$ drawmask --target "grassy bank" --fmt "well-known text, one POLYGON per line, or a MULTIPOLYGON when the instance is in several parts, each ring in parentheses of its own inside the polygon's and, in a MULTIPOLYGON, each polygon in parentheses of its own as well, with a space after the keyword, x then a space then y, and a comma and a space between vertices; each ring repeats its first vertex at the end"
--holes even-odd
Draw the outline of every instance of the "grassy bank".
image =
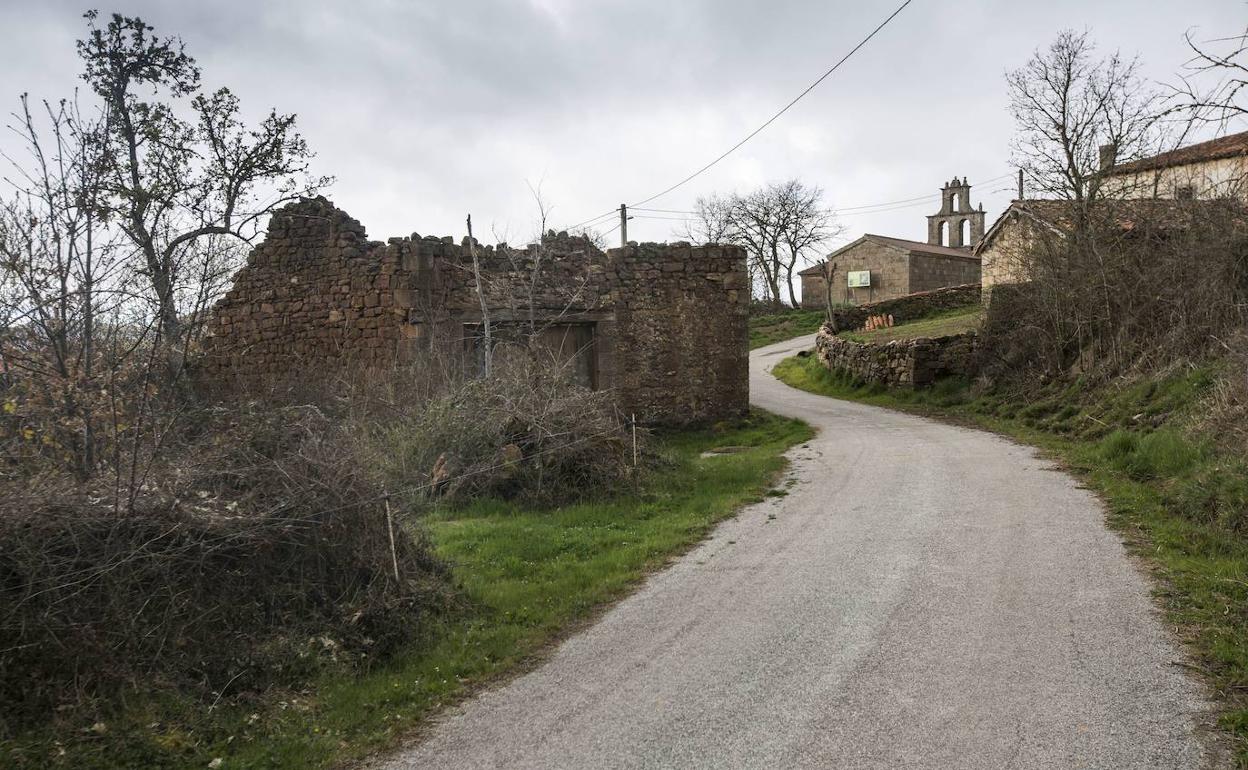
POLYGON ((947 418, 999 432, 1044 449, 1101 494, 1107 505, 1110 525, 1122 534, 1133 553, 1145 560, 1158 581, 1157 598, 1170 624, 1177 630, 1222 709, 1220 724, 1232 740, 1240 766, 1248 766, 1248 535, 1248 464, 1243 457, 1219 447, 1199 430, 1199 403, 1215 379, 1212 368, 1187 368, 1163 378, 1093 388, 1081 382, 1043 388, 1028 395, 976 391, 967 381, 946 380, 925 391, 892 391, 860 384, 824 369, 814 357, 790 358, 775 366, 775 376, 795 387, 823 395, 947 418))
POLYGON ((824 310, 808 310, 796 309, 773 314, 752 316, 749 321, 749 344, 752 349, 816 332, 827 317, 824 310))
POLYGON ((915 321, 868 331, 846 331, 839 333, 840 337, 859 342, 878 343, 901 339, 911 339, 923 337, 938 337, 959 334, 978 328, 983 318, 983 308, 979 304, 937 314, 915 321))
POLYGON ((223 768, 319 768, 380 749, 411 733, 429 713, 478 686, 524 667, 557 640, 633 589, 646 575, 702 539, 714 525, 748 502, 759 499, 784 465, 782 452, 812 435, 807 425, 757 412, 744 422, 715 430, 675 433, 658 438, 664 462, 634 489, 617 490, 596 501, 546 510, 525 509, 494 500, 434 512, 425 523, 438 554, 451 562, 464 599, 464 609, 412 641, 410 650, 364 673, 333 664, 333 640, 317 640, 317 655, 328 660, 304 690, 270 694, 256 702, 234 703, 227 697, 209 710, 170 698, 137 700, 82 735, 31 734, 0 747, 0 767, 204 767, 219 757, 223 768), (746 450, 703 458, 705 450, 729 445, 746 450))

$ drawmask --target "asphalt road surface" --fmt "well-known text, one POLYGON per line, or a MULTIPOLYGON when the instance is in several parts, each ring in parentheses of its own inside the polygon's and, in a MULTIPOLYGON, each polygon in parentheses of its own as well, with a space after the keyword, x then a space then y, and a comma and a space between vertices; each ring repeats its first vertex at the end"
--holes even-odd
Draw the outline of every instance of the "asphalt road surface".
POLYGON ((811 342, 806 338, 757 350, 751 358, 752 401, 763 408, 804 419, 821 430, 817 438, 793 453, 791 493, 745 509, 702 544, 583 632, 569 639, 541 667, 443 714, 420 741, 382 762, 387 768, 1009 768, 1197 768, 1221 763, 1199 727, 1210 719, 1203 691, 1183 672, 1182 657, 1151 604, 1148 584, 1104 522, 1097 499, 1029 449, 993 435, 792 390, 769 376, 770 365, 811 342))

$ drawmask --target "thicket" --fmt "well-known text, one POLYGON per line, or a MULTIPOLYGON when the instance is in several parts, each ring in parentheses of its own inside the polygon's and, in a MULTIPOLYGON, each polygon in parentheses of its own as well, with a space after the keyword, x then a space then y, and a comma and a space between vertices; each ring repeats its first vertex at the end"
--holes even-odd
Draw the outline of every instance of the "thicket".
POLYGON ((1030 241, 1017 259, 1024 282, 994 289, 982 336, 985 374, 1003 383, 1053 379, 1082 374, 1112 376, 1132 372, 1154 372, 1228 352, 1232 341, 1248 322, 1248 213, 1238 201, 1100 200, 1084 210, 1072 202, 1048 206, 1049 222, 1036 224, 1030 241))

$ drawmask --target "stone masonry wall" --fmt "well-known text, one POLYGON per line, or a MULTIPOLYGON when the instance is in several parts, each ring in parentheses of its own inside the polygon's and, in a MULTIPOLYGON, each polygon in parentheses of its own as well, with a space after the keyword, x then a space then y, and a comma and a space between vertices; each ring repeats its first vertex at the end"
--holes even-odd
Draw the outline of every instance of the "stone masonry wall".
POLYGON ((973 376, 976 371, 976 334, 972 332, 944 337, 892 341, 880 344, 860 343, 838 337, 825 327, 817 334, 815 349, 819 361, 828 369, 847 373, 856 380, 896 388, 922 388, 930 386, 937 378, 950 375, 973 376))
MULTIPOLYGON (((250 380, 302 374, 315 375, 340 367, 382 367, 427 356, 438 365, 464 365, 473 330, 482 320, 467 241, 413 235, 384 242, 368 241, 363 226, 322 197, 294 203, 273 213, 266 237, 235 276, 233 286, 216 307, 205 346, 204 373, 214 378, 250 380)), ((748 283, 744 251, 737 247, 644 244, 602 252, 586 239, 551 233, 537 247, 477 247, 491 323, 551 322, 592 325, 595 337, 592 352, 599 388, 613 390, 620 407, 651 423, 688 423, 737 417, 748 411, 748 283)))
POLYGON ((909 288, 911 293, 934 291, 944 287, 956 287, 981 284, 981 264, 979 259, 968 253, 965 258, 950 256, 937 256, 919 253, 912 254, 910 262, 910 274, 909 288))

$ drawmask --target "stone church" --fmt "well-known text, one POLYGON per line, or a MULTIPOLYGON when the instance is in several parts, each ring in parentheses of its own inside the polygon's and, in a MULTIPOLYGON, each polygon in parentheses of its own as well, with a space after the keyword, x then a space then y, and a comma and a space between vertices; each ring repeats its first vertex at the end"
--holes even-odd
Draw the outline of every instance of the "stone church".
POLYGON ((867 234, 828 255, 825 261, 801 272, 803 308, 824 308, 828 300, 827 277, 828 262, 833 266, 831 301, 835 304, 863 304, 946 287, 980 283, 981 262, 972 249, 984 235, 985 215, 982 205, 975 207, 971 202, 971 184, 956 177, 941 188, 942 201, 940 211, 927 217, 928 242, 871 234, 867 234))

